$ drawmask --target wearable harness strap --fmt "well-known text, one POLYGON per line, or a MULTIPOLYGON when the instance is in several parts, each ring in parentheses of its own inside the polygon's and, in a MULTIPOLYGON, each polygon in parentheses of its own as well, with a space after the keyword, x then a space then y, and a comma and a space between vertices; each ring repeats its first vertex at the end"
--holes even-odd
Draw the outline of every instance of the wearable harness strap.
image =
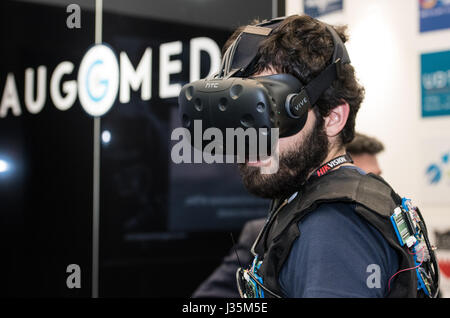
POLYGON ((305 86, 301 89, 299 93, 294 96, 289 102, 296 107, 291 107, 290 110, 294 118, 300 118, 310 109, 314 106, 326 89, 332 86, 333 82, 338 78, 338 70, 341 66, 341 61, 339 60, 331 64, 322 72, 305 86))
POLYGON ((232 59, 231 70, 239 70, 238 73, 241 74, 245 74, 253 65, 258 59, 257 55, 260 44, 262 40, 266 37, 280 24, 282 20, 272 20, 271 24, 262 24, 255 26, 249 26, 245 27, 243 31, 240 35, 236 41, 238 41, 236 50, 232 59))
MULTIPOLYGON (((300 212, 298 216, 301 216, 314 209, 320 204, 330 202, 341 202, 356 203, 363 206, 384 218, 388 220, 394 209, 397 205, 393 203, 393 191, 372 174, 364 176, 360 174, 352 169, 340 169, 329 172, 329 178, 324 178, 323 182, 317 182, 317 179, 310 184, 305 192, 298 199, 293 202, 295 205, 294 210, 300 212)), ((281 233, 293 220, 287 213, 280 215, 278 220, 277 229, 273 233, 274 238, 278 237, 281 233)), ((401 201, 396 203, 401 204, 401 201)))
MULTIPOLYGON (((399 268, 407 268, 415 265, 411 256, 399 244, 389 219, 390 213, 401 203, 401 199, 383 179, 372 174, 362 175, 353 169, 339 169, 330 172, 324 178, 316 178, 305 184, 297 197, 282 211, 278 215, 273 225, 262 234, 262 238, 255 248, 259 260, 263 261, 258 273, 262 277, 266 286, 277 293, 281 293, 278 281, 279 274, 285 262, 289 256, 292 245, 301 234, 297 224, 309 213, 314 211, 321 203, 344 202, 356 204, 355 212, 378 230, 399 255, 399 268)), ((417 297, 417 281, 414 271, 406 271, 397 277, 395 287, 390 290, 389 297, 417 297)))
MULTIPOLYGON (((314 172, 312 174, 308 181, 309 182, 315 178, 318 178, 328 173, 333 169, 341 165, 348 163, 353 163, 353 160, 347 152, 346 154, 334 158, 326 163, 320 167, 314 172)), ((277 200, 272 200, 270 208, 270 214, 269 219, 272 218, 272 213, 277 213, 274 211, 280 209, 284 206, 277 200), (273 208, 277 207, 277 209, 273 208)), ((265 231, 270 224, 270 220, 267 220, 265 225, 261 232, 252 248, 252 253, 255 254, 256 252, 255 247, 259 244, 259 240, 262 236, 261 234, 265 231)), ((298 191, 293 197, 294 199, 298 195, 298 191)), ((292 202, 289 199, 287 203, 292 202)))
POLYGON ((316 77, 310 81, 307 85, 302 88, 300 92, 293 97, 289 102, 290 104, 288 108, 294 118, 300 118, 305 115, 305 113, 315 105, 324 92, 331 87, 334 81, 342 78, 342 70, 343 64, 350 64, 350 59, 348 53, 338 34, 331 25, 324 24, 331 35, 333 40, 334 50, 333 56, 330 64, 316 77))

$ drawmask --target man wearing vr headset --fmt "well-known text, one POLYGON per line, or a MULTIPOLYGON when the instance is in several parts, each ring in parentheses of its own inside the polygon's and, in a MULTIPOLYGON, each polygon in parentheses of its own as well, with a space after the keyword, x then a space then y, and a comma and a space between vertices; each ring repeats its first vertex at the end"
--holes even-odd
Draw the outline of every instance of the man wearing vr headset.
POLYGON ((223 68, 215 76, 186 85, 179 94, 180 114, 185 128, 192 129, 191 122, 200 119, 205 127, 217 127, 222 131, 239 125, 258 129, 266 127, 275 128, 279 130, 278 157, 261 158, 240 163, 239 168, 243 182, 249 192, 260 197, 272 199, 272 204, 264 226, 252 248, 255 258, 250 269, 240 269, 236 274, 241 297, 414 297, 419 296, 415 271, 410 269, 416 265, 410 252, 400 245, 389 218, 402 200, 383 179, 356 167, 344 148, 355 136, 355 118, 364 97, 364 89, 357 81, 344 44, 347 39, 343 28, 335 28, 310 17, 296 15, 237 29, 224 46, 223 68), (272 166, 277 166, 272 174, 261 173, 272 166))
MULTIPOLYGON (((250 251, 252 246, 265 223, 265 218, 248 221, 244 226, 241 232, 238 242, 233 247, 220 265, 196 290, 191 297, 196 298, 238 298, 239 296, 235 278, 236 270, 241 266, 250 266, 254 257, 250 251)), ((381 169, 378 163, 377 155, 384 150, 384 146, 380 141, 375 138, 356 132, 353 141, 346 146, 346 150, 351 156, 355 165, 361 168, 368 173, 372 173, 377 175, 381 175, 381 169)))

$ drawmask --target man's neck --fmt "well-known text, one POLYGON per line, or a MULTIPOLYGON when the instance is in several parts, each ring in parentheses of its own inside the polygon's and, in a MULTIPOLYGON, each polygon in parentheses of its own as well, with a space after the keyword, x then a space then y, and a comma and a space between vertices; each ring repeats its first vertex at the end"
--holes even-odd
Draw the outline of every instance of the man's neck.
MULTIPOLYGON (((335 149, 330 150, 326 158, 319 166, 314 168, 309 174, 306 180, 308 180, 311 176, 316 170, 317 169, 333 159, 346 154, 346 150, 343 147, 338 149, 334 148, 335 149)), ((281 201, 288 198, 274 198, 272 209, 273 209, 279 206, 281 201)), ((354 166, 354 164, 350 163, 346 163, 339 166, 354 166)), ((329 171, 337 169, 339 167, 335 167, 329 171)), ((289 194, 292 195, 292 194, 293 193, 289 194)))
POLYGON ((330 151, 325 159, 321 164, 320 166, 321 166, 334 159, 340 156, 345 155, 346 151, 345 148, 338 148, 340 149, 335 149, 330 151))

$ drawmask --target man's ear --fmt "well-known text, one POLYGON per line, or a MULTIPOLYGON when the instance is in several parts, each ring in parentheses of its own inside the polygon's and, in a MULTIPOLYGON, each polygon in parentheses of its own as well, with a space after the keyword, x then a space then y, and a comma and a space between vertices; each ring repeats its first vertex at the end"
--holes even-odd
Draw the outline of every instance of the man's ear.
POLYGON ((338 135, 342 131, 346 124, 349 115, 350 107, 346 101, 342 101, 340 105, 331 110, 328 116, 324 118, 325 122, 324 125, 326 133, 328 137, 334 137, 338 135))

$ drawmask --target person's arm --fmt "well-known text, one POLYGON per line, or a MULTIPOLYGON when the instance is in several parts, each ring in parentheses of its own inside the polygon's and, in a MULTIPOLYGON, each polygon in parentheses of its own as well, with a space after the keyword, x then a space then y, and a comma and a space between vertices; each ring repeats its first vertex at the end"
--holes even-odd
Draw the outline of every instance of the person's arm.
POLYGON ((197 289, 192 296, 194 298, 240 298, 236 282, 236 272, 239 267, 239 261, 243 267, 249 266, 253 260, 253 256, 250 251, 252 246, 264 224, 264 219, 260 219, 248 222, 244 226, 238 241, 234 247, 230 251, 228 255, 224 259, 222 263, 197 289))

